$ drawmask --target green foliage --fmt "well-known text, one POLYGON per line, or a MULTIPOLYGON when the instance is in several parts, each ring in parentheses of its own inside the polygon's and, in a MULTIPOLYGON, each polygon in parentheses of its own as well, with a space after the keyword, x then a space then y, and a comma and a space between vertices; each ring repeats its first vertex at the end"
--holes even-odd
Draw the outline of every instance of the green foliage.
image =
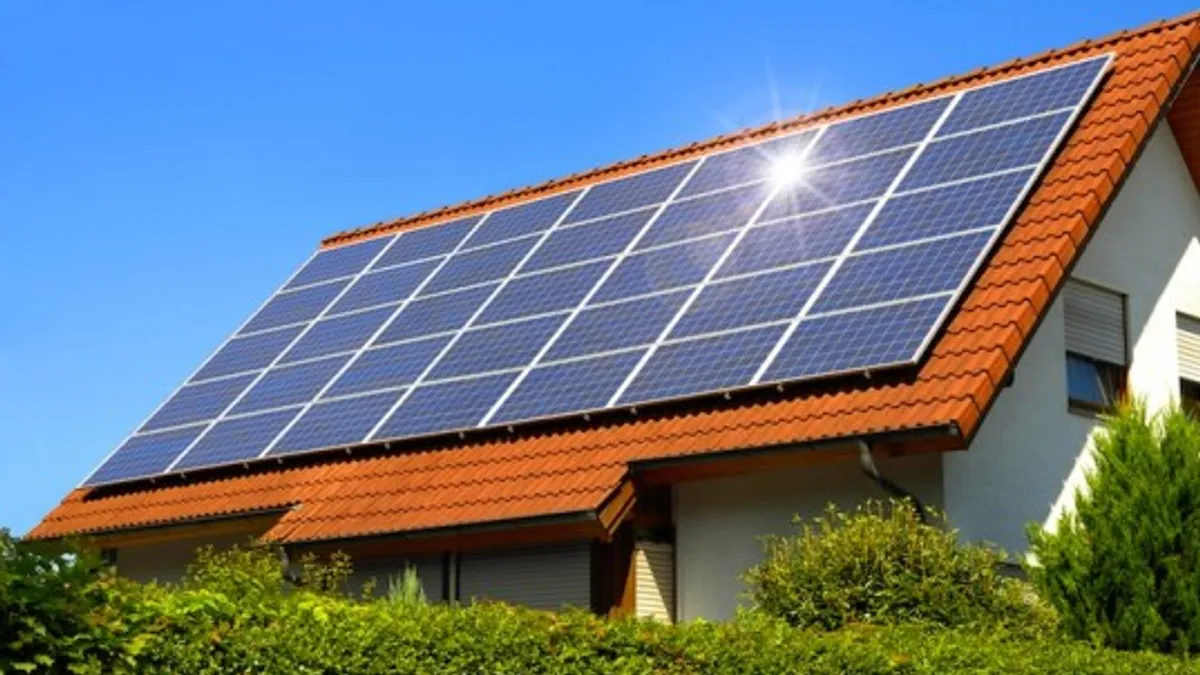
POLYGON ((831 505, 823 516, 807 521, 797 518, 798 534, 765 538, 765 560, 746 574, 753 605, 796 626, 835 630, 851 624, 889 625, 916 622, 945 626, 1008 624, 1036 630, 1053 627, 1053 615, 1022 583, 998 574, 1003 554, 985 547, 960 545, 952 531, 922 523, 913 508, 906 502, 894 501, 886 504, 872 501, 848 514, 831 505))
POLYGON ((90 674, 118 670, 132 663, 134 646, 125 641, 122 628, 133 609, 124 602, 121 590, 125 585, 108 572, 97 557, 81 549, 64 545, 57 548, 15 540, 6 530, 0 530, 0 673, 40 672, 90 674))
POLYGON ((1095 437, 1095 467, 1086 475, 1086 489, 1076 493, 1074 511, 1061 516, 1053 533, 1031 525, 1030 538, 1038 564, 1030 567, 1030 577, 1048 600, 1059 609, 1065 627, 1075 637, 1122 649, 1195 652, 1200 648, 1200 424, 1177 409, 1150 418, 1141 402, 1131 402, 1121 408, 1095 437))
POLYGON ((422 605, 427 604, 427 597, 417 571, 414 567, 408 565, 399 577, 394 576, 389 579, 388 599, 391 603, 405 606, 422 605))
POLYGON ((387 598, 362 602, 340 594, 348 568, 345 559, 302 561, 300 579, 292 579, 279 557, 264 547, 204 554, 179 586, 118 584, 98 566, 5 540, 2 572, 4 637, 34 616, 46 622, 38 652, 0 641, 0 672, 201 674, 252 673, 266 675, 361 675, 498 673, 723 675, 780 673, 886 675, 917 675, 983 673, 1093 674, 1099 675, 1200 673, 1191 662, 1164 656, 1103 651, 1085 644, 1030 637, 1000 628, 984 631, 917 626, 851 627, 835 632, 799 629, 761 612, 747 611, 726 624, 697 621, 675 626, 632 618, 607 619, 579 611, 556 614, 493 604, 465 607, 393 601, 387 598), (38 571, 61 560, 71 569, 38 571), (13 602, 15 587, 30 601, 13 602), (92 589, 76 598, 71 588, 92 589), (78 643, 77 634, 94 636, 78 643), (52 662, 35 658, 45 652, 52 662), (71 589, 57 583, 69 579, 71 589))

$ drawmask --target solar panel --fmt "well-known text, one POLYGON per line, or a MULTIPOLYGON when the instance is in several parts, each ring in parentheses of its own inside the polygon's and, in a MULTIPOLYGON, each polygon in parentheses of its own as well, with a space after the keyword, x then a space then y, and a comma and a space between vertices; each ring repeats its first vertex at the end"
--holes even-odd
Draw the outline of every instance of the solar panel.
POLYGON ((374 442, 470 430, 778 383, 916 364, 1094 91, 1110 60, 1106 55, 870 114, 863 114, 492 211, 321 251, 310 258, 230 339, 84 482, 99 485, 374 442), (806 170, 799 180, 785 186, 768 179, 773 160, 781 155, 803 157, 806 170))

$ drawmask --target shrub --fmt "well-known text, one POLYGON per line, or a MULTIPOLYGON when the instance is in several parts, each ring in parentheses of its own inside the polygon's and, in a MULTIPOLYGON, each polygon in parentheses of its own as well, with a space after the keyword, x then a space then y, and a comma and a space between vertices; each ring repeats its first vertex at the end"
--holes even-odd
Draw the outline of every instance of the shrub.
POLYGON ((1053 533, 1030 526, 1031 549, 1038 562, 1030 568, 1031 578, 1048 600, 1059 609, 1065 627, 1073 636, 1122 649, 1194 652, 1200 648, 1200 424, 1176 408, 1151 418, 1140 401, 1124 404, 1095 437, 1094 468, 1086 474, 1086 489, 1076 492, 1074 510, 1061 516, 1053 533))
POLYGON ((998 573, 1003 554, 985 547, 959 545, 953 532, 923 523, 909 503, 892 501, 888 503, 870 502, 848 514, 830 505, 824 516, 808 521, 797 518, 798 534, 765 538, 765 560, 746 574, 754 606, 795 626, 810 626, 831 630, 858 623, 887 625, 919 621, 944 626, 997 623, 1044 628, 1053 624, 1052 614, 1019 582, 998 573))
POLYGON ((70 672, 79 674, 110 672, 132 662, 131 648, 122 629, 132 609, 122 592, 126 585, 113 577, 97 557, 80 548, 69 546, 54 547, 17 541, 5 530, 0 530, 0 673, 21 672, 70 672))

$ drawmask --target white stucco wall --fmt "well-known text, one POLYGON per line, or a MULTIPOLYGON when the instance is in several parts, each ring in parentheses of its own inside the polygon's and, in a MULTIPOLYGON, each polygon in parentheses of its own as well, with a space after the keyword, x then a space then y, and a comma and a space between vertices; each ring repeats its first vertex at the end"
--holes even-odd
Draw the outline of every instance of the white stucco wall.
MULTIPOLYGON (((1052 523, 1071 502, 1088 462, 1089 437, 1097 422, 1067 411, 1063 310, 1061 298, 1054 303, 1018 365, 1013 386, 1003 391, 968 451, 945 455, 943 472, 945 507, 950 520, 968 539, 992 541, 1015 555, 1026 550, 1025 523, 1052 523)), ((1169 129, 1164 124, 1154 136, 1071 275, 1126 294, 1131 357, 1129 376, 1130 392, 1145 397, 1152 407, 1164 405, 1179 395, 1175 342, 1175 312, 1200 313, 1200 200, 1169 129)))
MULTIPOLYGON (((696 618, 727 619, 733 616, 744 588, 740 575, 762 558, 759 537, 765 534, 786 534, 793 531, 792 516, 818 516, 830 502, 849 508, 869 498, 887 498, 886 494, 860 471, 855 460, 842 463, 678 484, 675 489, 677 616, 682 621, 696 618)), ((924 503, 941 508, 941 467, 939 455, 929 455, 876 462, 881 472, 913 491, 924 503)))

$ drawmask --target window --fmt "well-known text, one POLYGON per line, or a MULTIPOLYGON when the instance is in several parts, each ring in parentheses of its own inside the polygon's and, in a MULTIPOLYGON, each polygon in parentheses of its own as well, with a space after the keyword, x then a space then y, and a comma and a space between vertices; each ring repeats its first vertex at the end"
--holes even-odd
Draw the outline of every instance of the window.
POLYGON ((1200 319, 1184 314, 1177 314, 1177 344, 1182 406, 1200 416, 1200 319))
POLYGON ((1068 405, 1071 411, 1090 415, 1110 409, 1121 397, 1125 391, 1127 358, 1125 308, 1125 297, 1118 293, 1072 278, 1064 289, 1068 405))

